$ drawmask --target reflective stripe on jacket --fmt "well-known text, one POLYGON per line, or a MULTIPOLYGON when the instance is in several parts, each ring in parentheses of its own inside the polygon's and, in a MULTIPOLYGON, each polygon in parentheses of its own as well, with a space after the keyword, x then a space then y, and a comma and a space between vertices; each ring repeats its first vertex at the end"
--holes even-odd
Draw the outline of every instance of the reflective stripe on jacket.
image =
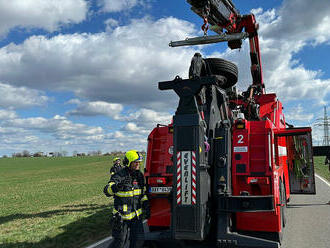
POLYGON ((128 214, 124 214, 119 212, 115 209, 113 209, 113 215, 117 214, 118 213, 120 214, 123 220, 130 220, 137 216, 137 217, 141 215, 143 213, 142 208, 141 208, 137 210, 128 214))

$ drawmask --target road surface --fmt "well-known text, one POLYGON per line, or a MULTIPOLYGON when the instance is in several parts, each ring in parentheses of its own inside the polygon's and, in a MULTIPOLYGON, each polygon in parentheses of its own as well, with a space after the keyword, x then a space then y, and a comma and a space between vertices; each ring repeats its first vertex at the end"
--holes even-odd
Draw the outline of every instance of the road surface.
MULTIPOLYGON (((287 222, 284 232, 284 236, 281 248, 330 248, 330 184, 323 181, 318 177, 316 177, 316 185, 317 195, 293 195, 286 211, 287 222)), ((88 247, 86 248, 106 248, 112 240, 109 238, 105 240, 88 247)))
POLYGON ((287 224, 284 233, 283 243, 281 248, 329 248, 330 246, 330 186, 316 177, 316 188, 317 194, 309 196, 307 195, 294 195, 288 204, 287 213, 287 224))

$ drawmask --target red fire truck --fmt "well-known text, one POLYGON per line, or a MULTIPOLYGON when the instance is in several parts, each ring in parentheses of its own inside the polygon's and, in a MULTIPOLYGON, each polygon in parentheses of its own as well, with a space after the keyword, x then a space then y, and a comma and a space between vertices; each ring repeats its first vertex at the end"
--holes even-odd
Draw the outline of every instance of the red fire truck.
POLYGON ((315 186, 311 132, 311 127, 296 128, 286 122, 282 105, 275 93, 266 93, 263 79, 258 37, 258 26, 253 14, 240 15, 230 0, 188 0, 194 12, 204 19, 203 29, 206 35, 180 41, 170 42, 170 46, 196 45, 226 41, 231 49, 240 48, 243 39, 249 38, 251 64, 252 84, 245 92, 239 93, 235 88, 238 78, 238 68, 234 63, 218 58, 205 58, 196 53, 191 62, 188 79, 183 79, 178 76, 173 80, 159 83, 159 90, 174 90, 181 100, 170 125, 158 125, 149 135, 145 173, 151 208, 151 216, 146 227, 145 240, 156 247, 172 242, 177 247, 227 247, 279 247, 282 239, 282 232, 286 223, 285 210, 291 194, 315 194, 315 186), (219 34, 211 36, 207 35, 208 25, 219 34))

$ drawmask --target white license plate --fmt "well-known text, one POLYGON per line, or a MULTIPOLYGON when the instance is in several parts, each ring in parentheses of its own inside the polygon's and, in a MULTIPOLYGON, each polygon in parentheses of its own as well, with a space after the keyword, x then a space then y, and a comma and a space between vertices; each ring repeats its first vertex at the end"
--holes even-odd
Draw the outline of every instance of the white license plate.
POLYGON ((173 187, 150 187, 150 193, 170 193, 170 192, 172 188, 173 187))

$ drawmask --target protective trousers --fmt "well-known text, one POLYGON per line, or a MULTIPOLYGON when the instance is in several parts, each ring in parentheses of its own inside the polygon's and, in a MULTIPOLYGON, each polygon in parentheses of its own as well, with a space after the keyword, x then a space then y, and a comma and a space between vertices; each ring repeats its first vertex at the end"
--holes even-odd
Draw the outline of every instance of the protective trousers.
POLYGON ((131 220, 126 221, 126 220, 123 221, 119 215, 118 215, 114 217, 113 228, 112 233, 113 239, 112 243, 107 247, 110 248, 142 248, 144 243, 143 238, 144 234, 143 225, 142 219, 134 218, 131 220))

